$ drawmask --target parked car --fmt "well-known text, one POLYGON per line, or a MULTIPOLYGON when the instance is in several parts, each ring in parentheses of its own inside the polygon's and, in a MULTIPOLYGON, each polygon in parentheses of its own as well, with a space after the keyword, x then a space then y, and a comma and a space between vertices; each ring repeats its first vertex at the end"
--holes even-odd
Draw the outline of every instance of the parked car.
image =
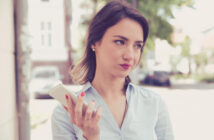
POLYGON ((58 68, 55 66, 39 66, 35 68, 32 73, 32 78, 29 87, 30 87, 30 91, 34 98, 39 99, 50 99, 53 98, 49 96, 49 90, 55 86, 59 83, 61 83, 61 80, 63 77, 60 73, 58 68))
POLYGON ((152 72, 147 74, 145 78, 139 82, 141 83, 139 84, 146 84, 160 86, 171 86, 170 77, 170 73, 165 71, 154 71, 152 72))

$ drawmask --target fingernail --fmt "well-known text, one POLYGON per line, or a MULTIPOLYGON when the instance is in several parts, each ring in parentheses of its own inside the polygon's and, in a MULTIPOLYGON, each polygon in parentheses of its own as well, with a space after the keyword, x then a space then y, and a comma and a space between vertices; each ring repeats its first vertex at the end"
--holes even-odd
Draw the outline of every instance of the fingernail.
POLYGON ((82 97, 85 96, 85 92, 82 92, 81 95, 82 97))
POLYGON ((68 99, 68 95, 67 94, 65 95, 66 99, 68 99))

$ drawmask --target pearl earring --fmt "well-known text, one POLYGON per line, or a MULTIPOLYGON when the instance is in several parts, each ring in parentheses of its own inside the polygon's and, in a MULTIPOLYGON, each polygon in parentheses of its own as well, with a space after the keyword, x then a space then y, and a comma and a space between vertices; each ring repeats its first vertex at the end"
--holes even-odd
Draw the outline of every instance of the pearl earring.
POLYGON ((92 51, 95 51, 95 48, 92 48, 92 51))

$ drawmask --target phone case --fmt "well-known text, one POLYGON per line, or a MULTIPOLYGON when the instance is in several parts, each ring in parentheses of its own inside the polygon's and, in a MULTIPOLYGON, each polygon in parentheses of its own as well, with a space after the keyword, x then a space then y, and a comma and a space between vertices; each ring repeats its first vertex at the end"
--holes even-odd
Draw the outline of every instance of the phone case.
MULTIPOLYGON (((67 89, 66 88, 63 84, 61 84, 57 85, 57 86, 50 90, 49 95, 57 100, 62 104, 65 106, 67 106, 66 98, 65 96, 66 94, 70 94, 71 97, 73 102, 76 104, 77 99, 77 95, 69 90, 67 89)), ((84 103, 83 107, 85 108, 86 105, 87 107, 87 102, 84 101, 84 103)))

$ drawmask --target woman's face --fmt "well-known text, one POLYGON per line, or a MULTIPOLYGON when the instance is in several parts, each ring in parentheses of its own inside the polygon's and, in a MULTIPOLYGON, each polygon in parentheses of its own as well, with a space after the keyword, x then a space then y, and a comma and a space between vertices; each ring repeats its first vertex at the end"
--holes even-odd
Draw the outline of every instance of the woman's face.
POLYGON ((138 63, 140 58, 141 52, 141 50, 143 46, 143 30, 140 24, 134 20, 127 18, 125 18, 121 20, 116 24, 107 29, 101 41, 97 42, 93 47, 95 48, 96 58, 96 71, 99 71, 104 74, 110 74, 111 76, 118 77, 122 77, 120 78, 126 77, 129 73, 138 63))

